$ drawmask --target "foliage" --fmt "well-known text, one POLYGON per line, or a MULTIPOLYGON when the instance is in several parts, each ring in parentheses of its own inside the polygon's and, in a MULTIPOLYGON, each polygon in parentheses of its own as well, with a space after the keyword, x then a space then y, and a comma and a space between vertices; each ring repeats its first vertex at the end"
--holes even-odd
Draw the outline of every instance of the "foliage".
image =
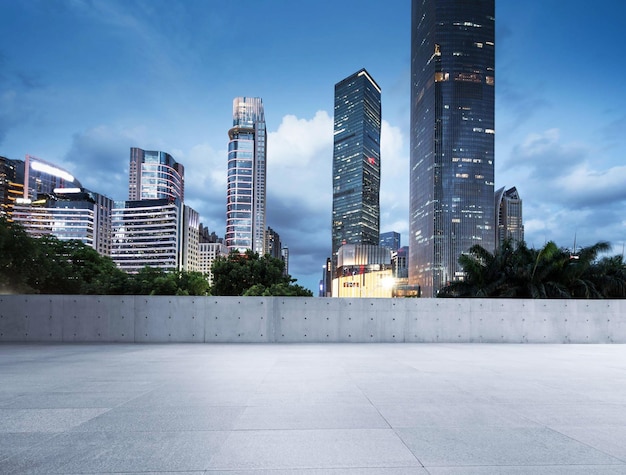
POLYGON ((211 295, 232 296, 313 296, 310 291, 299 285, 295 284, 295 280, 288 275, 284 274, 284 261, 267 255, 260 257, 258 253, 249 250, 242 254, 234 250, 226 257, 218 257, 212 265, 213 283, 211 290, 211 295))
POLYGON ((63 241, 53 236, 46 236, 39 238, 31 238, 20 225, 0 218, 0 293, 85 294, 101 294, 172 295, 207 295, 209 290, 208 282, 203 274, 196 272, 166 272, 160 269, 146 267, 134 275, 127 274, 118 268, 110 258, 99 254, 96 250, 77 240, 63 241))
POLYGON ((626 298, 626 270, 621 256, 598 259, 598 255, 609 250, 611 246, 605 242, 599 242, 591 246, 582 248, 575 254, 564 248, 560 248, 553 242, 546 243, 542 248, 537 250, 528 248, 523 242, 515 247, 509 240, 492 254, 478 245, 472 247, 467 254, 460 256, 459 260, 466 277, 461 281, 454 282, 441 289, 438 296, 443 297, 489 297, 512 298, 626 298))

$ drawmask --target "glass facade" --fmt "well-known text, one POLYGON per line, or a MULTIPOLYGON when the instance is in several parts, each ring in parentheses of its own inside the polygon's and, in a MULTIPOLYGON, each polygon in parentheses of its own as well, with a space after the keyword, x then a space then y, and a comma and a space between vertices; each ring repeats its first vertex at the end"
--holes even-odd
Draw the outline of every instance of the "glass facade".
POLYGON ((182 208, 179 202, 171 202, 166 199, 154 200, 126 201, 115 202, 112 212, 112 244, 111 257, 118 267, 128 273, 135 273, 147 265, 169 271, 182 269, 181 259, 182 255, 182 208))
POLYGON ((459 255, 478 243, 491 252, 495 247, 494 166, 495 7, 494 0, 412 0, 411 70, 410 202, 410 223, 409 284, 421 286, 422 296, 433 297, 441 287, 463 275, 458 262, 459 255))
POLYGON ((53 194, 55 189, 59 188, 66 189, 71 188, 78 189, 82 188, 80 182, 67 171, 53 164, 27 154, 25 158, 24 177, 24 199, 29 200, 36 200, 53 194))
POLYGON ((263 104, 261 98, 238 97, 233 100, 233 126, 229 131, 227 182, 227 221, 225 243, 229 250, 236 250, 240 252, 250 249, 262 255, 266 253, 265 241, 266 219, 266 129, 263 104))
POLYGON ((129 180, 129 200, 166 199, 172 202, 176 200, 184 201, 184 167, 175 161, 170 154, 159 151, 148 151, 137 148, 130 148, 129 180))
POLYGON ((507 190, 503 187, 495 192, 495 204, 497 228, 496 244, 500 248, 506 239, 512 240, 514 244, 524 241, 524 229, 522 215, 522 201, 518 192, 515 186, 507 190))
POLYGON ((392 231, 390 232, 380 233, 380 238, 379 245, 386 247, 393 251, 398 250, 401 246, 401 234, 396 232, 392 231))
POLYGON ((379 206, 380 171, 381 89, 364 68, 335 85, 334 119, 333 180, 332 240, 333 270, 337 267, 337 252, 343 244, 358 244, 379 245, 380 204, 379 206))

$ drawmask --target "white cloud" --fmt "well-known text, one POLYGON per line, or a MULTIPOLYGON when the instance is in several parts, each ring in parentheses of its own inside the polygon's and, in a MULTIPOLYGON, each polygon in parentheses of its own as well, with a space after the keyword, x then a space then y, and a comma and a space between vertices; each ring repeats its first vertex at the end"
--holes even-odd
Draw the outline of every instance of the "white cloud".
POLYGON ((331 178, 332 166, 333 122, 326 111, 318 111, 312 119, 300 119, 292 115, 286 115, 276 131, 268 133, 267 181, 268 189, 273 194, 286 200, 297 198, 304 201, 313 209, 318 211, 329 210, 331 205, 332 185, 331 178))
POLYGON ((394 231, 401 233, 404 237, 403 244, 407 244, 406 239, 408 235, 409 174, 409 165, 408 144, 404 144, 404 138, 400 127, 393 126, 384 119, 381 125, 381 187, 380 196, 381 218, 381 232, 394 231))

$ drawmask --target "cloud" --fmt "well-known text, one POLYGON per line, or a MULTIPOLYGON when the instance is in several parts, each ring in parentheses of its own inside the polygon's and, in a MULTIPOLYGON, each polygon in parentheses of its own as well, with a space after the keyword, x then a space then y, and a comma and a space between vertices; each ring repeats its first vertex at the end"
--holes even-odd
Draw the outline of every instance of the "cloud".
POLYGON ((227 150, 215 151, 207 142, 193 146, 187 153, 180 150, 174 158, 185 166, 185 203, 200 213, 202 224, 223 237, 225 231, 226 221, 225 217, 226 209, 226 178, 227 150))
POLYGON ((126 200, 128 196, 128 168, 130 149, 141 143, 144 132, 141 128, 133 129, 119 129, 106 125, 101 125, 82 132, 74 134, 72 138, 72 144, 61 165, 68 169, 81 183, 85 187, 91 190, 105 195, 116 200, 126 200))
POLYGON ((626 221, 623 216, 623 210, 626 199, 626 166, 607 163, 606 167, 594 147, 583 143, 563 141, 557 128, 528 135, 524 141, 513 148, 507 169, 501 175, 509 179, 508 186, 516 185, 523 201, 523 207, 526 241, 536 247, 551 239, 561 246, 572 246, 575 234, 579 245, 589 245, 601 240, 618 244, 626 240, 626 221))
POLYGON ((290 274, 299 279, 299 283, 315 290, 326 258, 330 253, 331 242, 330 231, 332 204, 332 169, 333 121, 326 111, 318 111, 312 119, 299 118, 293 115, 284 116, 277 130, 268 132, 267 185, 268 194, 267 201, 267 224, 280 234, 282 243, 290 248, 290 274))
POLYGON ((381 126, 381 188, 380 197, 381 219, 381 232, 396 231, 408 237, 409 174, 408 144, 405 144, 401 129, 383 120, 381 126))

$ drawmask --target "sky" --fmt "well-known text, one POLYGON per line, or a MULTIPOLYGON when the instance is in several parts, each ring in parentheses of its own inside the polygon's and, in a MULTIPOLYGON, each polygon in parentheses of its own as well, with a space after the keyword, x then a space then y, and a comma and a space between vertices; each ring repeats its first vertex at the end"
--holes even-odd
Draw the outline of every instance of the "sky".
MULTIPOLYGON (((382 88, 381 191, 381 231, 401 232, 403 246, 408 244, 410 57, 410 0, 318 0, 312 3, 289 0, 0 0, 0 156, 23 160, 26 153, 66 168, 87 188, 117 200, 127 200, 129 147, 166 151, 185 167, 185 202, 200 213, 202 223, 221 237, 225 233, 227 132, 232 125, 232 100, 238 96, 262 97, 267 125, 267 222, 290 250, 290 275, 315 292, 331 247, 333 102, 334 84, 364 67, 382 88)), ((626 241, 626 46, 621 29, 626 13, 625 0, 496 0, 496 115, 495 188, 516 186, 522 199, 526 242, 536 248, 551 240, 564 247, 583 246, 609 240, 618 254, 626 241)))

